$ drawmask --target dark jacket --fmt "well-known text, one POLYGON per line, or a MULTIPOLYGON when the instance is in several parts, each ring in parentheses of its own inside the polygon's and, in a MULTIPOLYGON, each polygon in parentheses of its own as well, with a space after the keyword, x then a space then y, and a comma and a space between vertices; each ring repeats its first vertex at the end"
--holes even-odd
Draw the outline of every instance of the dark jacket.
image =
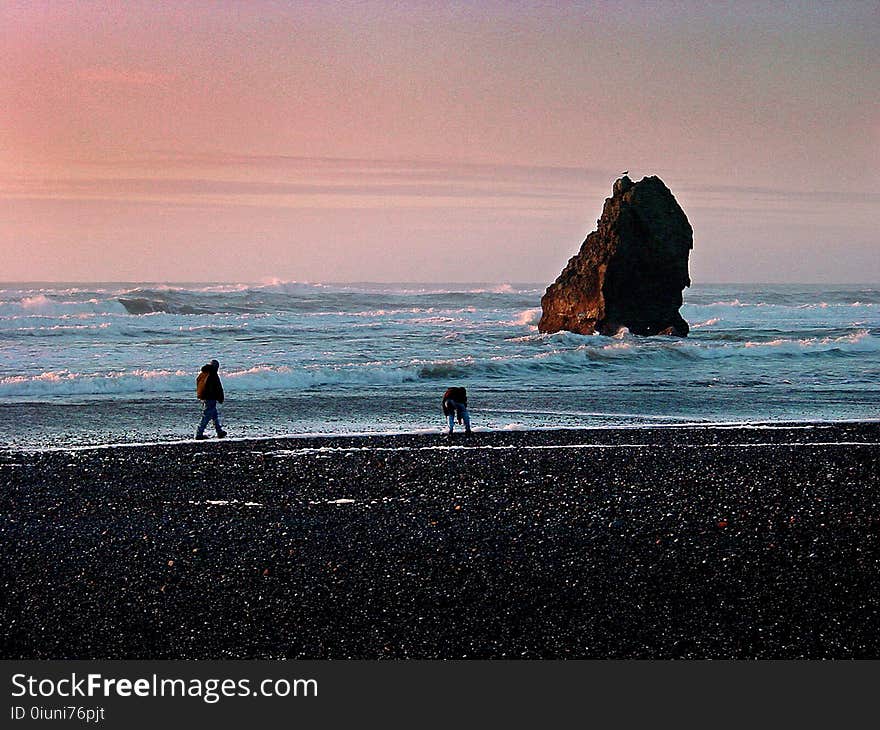
POLYGON ((197 377, 196 384, 196 390, 198 399, 203 400, 215 400, 219 403, 223 403, 224 399, 224 394, 217 367, 209 363, 203 366, 200 373, 197 377))
POLYGON ((447 389, 443 396, 443 415, 448 416, 455 412, 455 407, 449 403, 451 401, 466 408, 467 406, 467 395, 465 387, 452 387, 447 389))

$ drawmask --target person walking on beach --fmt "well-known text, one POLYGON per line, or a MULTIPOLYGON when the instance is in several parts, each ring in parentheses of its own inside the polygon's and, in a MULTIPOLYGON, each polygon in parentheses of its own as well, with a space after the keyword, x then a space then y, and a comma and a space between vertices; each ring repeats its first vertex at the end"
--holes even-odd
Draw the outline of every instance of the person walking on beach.
POLYGON ((455 422, 457 418, 459 424, 464 424, 466 436, 471 434, 470 418, 467 406, 467 393, 465 387, 449 387, 444 394, 442 402, 443 414, 448 418, 448 430, 447 435, 452 436, 455 422))
POLYGON ((223 438, 228 434, 222 428, 217 405, 224 403, 224 391, 218 374, 219 368, 219 362, 215 359, 202 367, 196 381, 196 390, 198 399, 202 402, 203 411, 201 420, 196 432, 195 438, 200 440, 208 438, 204 433, 205 429, 209 422, 213 421, 218 438, 223 438))

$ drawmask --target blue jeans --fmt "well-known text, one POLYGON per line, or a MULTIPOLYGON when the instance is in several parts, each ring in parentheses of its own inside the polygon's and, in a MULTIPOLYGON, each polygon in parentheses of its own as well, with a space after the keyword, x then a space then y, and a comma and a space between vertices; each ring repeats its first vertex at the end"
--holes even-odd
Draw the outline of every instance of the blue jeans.
POLYGON ((198 436, 202 436, 208 423, 212 421, 218 434, 222 431, 219 413, 216 400, 202 400, 203 413, 201 420, 196 432, 198 436))
POLYGON ((470 431, 470 423, 469 412, 465 406, 457 402, 450 400, 446 400, 447 408, 451 411, 447 418, 448 422, 448 431, 451 435, 454 429, 454 425, 457 417, 462 418, 466 431, 470 431))

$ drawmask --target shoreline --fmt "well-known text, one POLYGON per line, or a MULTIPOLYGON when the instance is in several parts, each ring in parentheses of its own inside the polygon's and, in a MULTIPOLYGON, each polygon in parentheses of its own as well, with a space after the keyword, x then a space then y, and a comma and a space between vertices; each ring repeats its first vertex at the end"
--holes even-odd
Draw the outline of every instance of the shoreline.
POLYGON ((205 441, 0 453, 0 520, 5 600, 0 609, 2 658, 116 659, 333 658, 880 658, 880 422, 797 424, 775 428, 703 427, 544 430, 457 434, 450 445, 438 435, 333 436, 205 441))
MULTIPOLYGON (((510 434, 563 434, 591 432, 603 433, 666 430, 763 430, 774 431, 819 429, 852 426, 880 426, 880 419, 854 418, 819 420, 810 419, 777 421, 769 420, 663 423, 644 423, 628 425, 597 425, 505 428, 493 429, 477 426, 472 429, 476 437, 510 434)), ((206 441, 192 438, 142 441, 109 441, 104 443, 38 447, 8 446, 0 445, 0 454, 7 453, 37 454, 42 453, 88 451, 118 448, 158 447, 194 444, 204 445, 217 443, 238 444, 260 444, 276 441, 357 439, 414 438, 442 439, 445 435, 445 426, 434 429, 425 429, 381 431, 359 431, 332 433, 310 432, 237 437, 232 435, 220 440, 211 433, 206 441)), ((465 439, 459 426, 452 438, 465 439)))

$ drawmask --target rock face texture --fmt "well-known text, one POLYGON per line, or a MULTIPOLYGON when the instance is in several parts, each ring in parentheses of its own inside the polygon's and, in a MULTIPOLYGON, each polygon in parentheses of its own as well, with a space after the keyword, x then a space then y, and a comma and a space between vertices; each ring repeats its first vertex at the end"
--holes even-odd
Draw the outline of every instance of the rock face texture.
POLYGON ((576 255, 572 257, 555 282, 549 286, 541 300, 543 311, 538 331, 550 333, 565 330, 581 334, 614 334, 624 327, 638 336, 662 334, 686 336, 690 328, 679 312, 682 302, 682 290, 689 285, 688 258, 693 245, 693 230, 681 208, 666 185, 656 176, 646 177, 635 184, 626 175, 615 182, 612 197, 607 199, 596 231, 589 234, 576 255))

